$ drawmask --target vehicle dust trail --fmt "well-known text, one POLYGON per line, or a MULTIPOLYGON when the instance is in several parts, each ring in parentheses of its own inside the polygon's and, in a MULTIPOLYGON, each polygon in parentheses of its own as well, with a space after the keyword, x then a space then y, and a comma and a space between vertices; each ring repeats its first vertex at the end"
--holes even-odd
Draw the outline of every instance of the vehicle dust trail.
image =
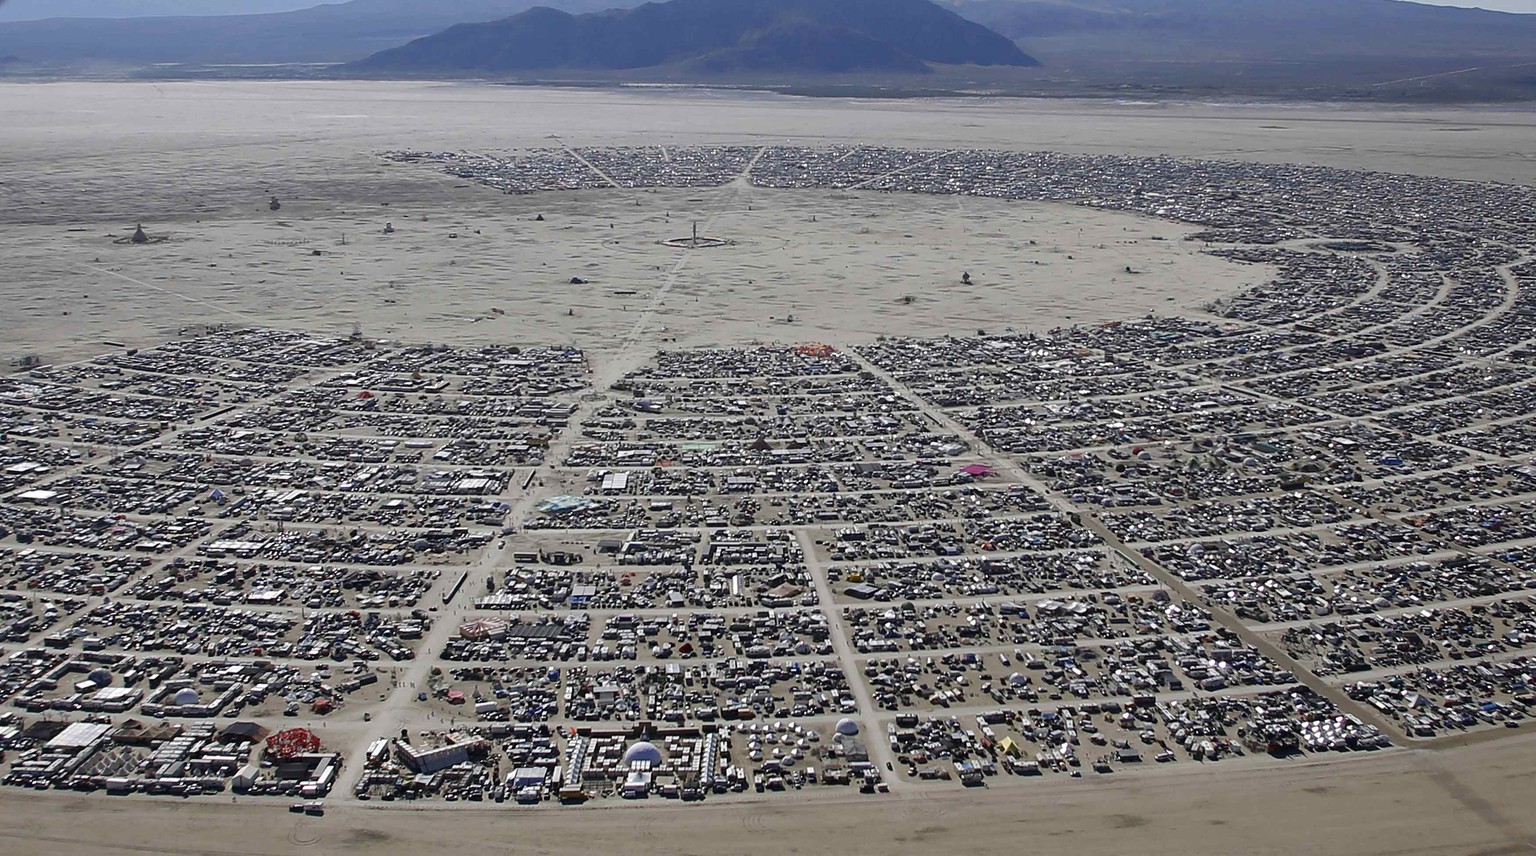
MULTIPOLYGON (((683 254, 668 272, 659 288, 641 310, 630 330, 621 341, 615 353, 602 360, 602 367, 594 378, 594 388, 600 390, 607 388, 639 363, 638 345, 648 326, 651 316, 662 306, 692 257, 694 250, 685 250, 683 254)), ((715 222, 713 217, 705 225, 715 222)))
MULTIPOLYGON (((682 255, 666 274, 661 285, 647 303, 613 355, 604 360, 603 368, 594 379, 594 387, 599 390, 605 389, 635 365, 638 359, 637 348, 648 328, 652 318, 665 304, 666 300, 699 250, 691 247, 684 250, 682 255)), ((715 211, 704 220, 702 230, 706 235, 723 218, 735 212, 738 207, 739 198, 748 189, 748 185, 732 184, 732 194, 722 209, 715 211)))
POLYGON ((852 185, 850 189, 855 190, 865 189, 872 184, 901 174, 907 171, 919 168, 936 162, 955 154, 955 150, 946 150, 930 157, 878 175, 852 185))
POLYGON ((550 135, 564 151, 614 188, 621 188, 621 184, 607 174, 578 153, 561 139, 558 135, 550 135))
POLYGON ((1370 84, 1371 87, 1375 88, 1404 83, 1420 82, 1429 80, 1461 75, 1482 70, 1503 70, 1533 66, 1536 62, 1527 62, 1515 64, 1496 66, 1477 66, 1433 74, 1410 77, 1370 84))
POLYGON ((767 153, 771 147, 763 146, 758 148, 751 159, 743 169, 741 173, 732 180, 732 186, 743 187, 752 187, 752 174, 757 165, 767 153))

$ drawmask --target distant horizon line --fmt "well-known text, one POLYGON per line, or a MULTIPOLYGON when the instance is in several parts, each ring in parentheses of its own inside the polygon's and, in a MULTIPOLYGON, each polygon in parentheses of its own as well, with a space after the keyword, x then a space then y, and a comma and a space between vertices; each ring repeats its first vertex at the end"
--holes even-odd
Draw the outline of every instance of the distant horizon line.
MULTIPOLYGON (((133 5, 142 8, 147 4, 152 11, 140 14, 107 14, 105 10, 73 15, 67 7, 85 4, 87 8, 102 5, 102 0, 0 0, 0 23, 42 20, 53 18, 118 18, 123 19, 180 16, 217 17, 252 14, 275 14, 312 8, 324 5, 339 5, 352 0, 226 0, 224 6, 235 5, 226 11, 206 8, 214 4, 203 0, 141 0, 133 5), (60 6, 66 6, 64 15, 57 12, 60 6), (36 8, 36 12, 21 10, 36 8)), ((1392 0, 1398 2, 1454 8, 1476 9, 1513 14, 1536 14, 1536 0, 1392 0)), ((538 0, 532 0, 532 5, 542 5, 538 0)), ((637 5, 632 1, 625 5, 637 5)))

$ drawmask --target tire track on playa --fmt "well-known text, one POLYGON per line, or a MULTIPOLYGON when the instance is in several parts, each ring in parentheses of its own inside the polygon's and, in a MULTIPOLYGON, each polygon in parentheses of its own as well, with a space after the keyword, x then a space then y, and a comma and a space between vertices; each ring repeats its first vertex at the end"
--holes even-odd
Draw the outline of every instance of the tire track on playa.
MULTIPOLYGON (((179 856, 277 856, 270 851, 261 851, 245 848, 238 850, 212 850, 205 848, 179 848, 165 844, 143 845, 104 842, 99 838, 75 838, 63 836, 27 835, 4 833, 0 835, 0 841, 33 842, 66 846, 57 850, 64 853, 75 852, 67 848, 71 846, 87 847, 92 852, 111 850, 133 853, 172 854, 179 856)), ((24 846, 5 848, 4 853, 29 853, 42 852, 42 848, 35 849, 24 846)))
MULTIPOLYGON (((594 378, 593 389, 604 390, 635 362, 637 357, 636 350, 653 317, 665 302, 698 250, 690 248, 683 251, 682 255, 665 275, 660 286, 643 307, 633 326, 621 341, 612 359, 608 361, 602 376, 594 378)), ((749 187, 738 181, 732 185, 734 190, 724 206, 708 216, 703 225, 703 231, 707 233, 722 218, 736 211, 740 196, 749 187)))
POLYGON ((300 821, 288 835, 287 840, 291 843, 300 846, 309 846, 317 844, 321 838, 311 829, 307 828, 308 825, 300 821))
POLYGON ((949 800, 937 794, 929 793, 903 803, 902 810, 905 815, 913 819, 930 820, 936 820, 947 816, 951 811, 948 805, 949 800))
POLYGON ((1424 777, 1489 829, 1501 835, 1509 842, 1510 846, 1486 853, 1517 853, 1527 851, 1536 852, 1536 835, 1529 834, 1518 826, 1490 802, 1468 786, 1456 775, 1437 762, 1429 762, 1422 765, 1424 777))
POLYGON ((191 303, 198 304, 249 323, 260 326, 269 326, 250 316, 215 303, 176 292, 117 272, 87 264, 83 264, 79 267, 128 282, 135 285, 163 293, 191 303))
POLYGON ((17 183, 13 180, 7 180, 5 181, 0 181, 0 188, 4 188, 7 192, 13 195, 21 194, 40 204, 46 205, 48 201, 24 186, 17 183))
MULTIPOLYGON (((623 358, 631 353, 644 333, 653 314, 662 306, 691 260, 696 250, 684 250, 683 256, 669 270, 657 291, 652 295, 629 332, 621 342, 617 363, 624 363, 623 358)), ((706 229, 714 223, 720 215, 716 214, 706 221, 706 229)))

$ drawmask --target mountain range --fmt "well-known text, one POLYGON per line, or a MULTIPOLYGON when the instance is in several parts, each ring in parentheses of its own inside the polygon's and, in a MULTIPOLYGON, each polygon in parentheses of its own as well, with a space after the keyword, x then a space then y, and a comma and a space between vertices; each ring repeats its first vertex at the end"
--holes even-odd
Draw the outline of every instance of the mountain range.
MULTIPOLYGON (((330 63, 351 61, 461 23, 502 19, 543 3, 579 13, 613 6, 612 0, 351 0, 292 11, 242 15, 189 15, 124 18, 56 18, 0 24, 0 52, 43 63, 95 61, 138 64, 157 63, 330 63)), ((186 2, 185 8, 207 7, 207 2, 186 2)))
POLYGON ((1436 74, 1493 64, 1513 65, 1536 59, 1536 16, 1390 0, 940 0, 958 12, 1020 42, 1054 72, 1124 79, 1172 76, 1193 71, 1208 79, 1240 74, 1335 79, 1376 69, 1405 75, 1436 74))
MULTIPOLYGON (((628 11, 638 0, 353 0, 265 14, 27 20, 43 4, 60 15, 194 11, 211 7, 207 0, 26 0, 0 6, 0 57, 13 57, 0 74, 53 76, 75 72, 144 74, 441 76, 494 74, 548 80, 553 69, 582 71, 554 76, 597 82, 654 78, 681 81, 770 72, 777 81, 799 71, 801 82, 829 72, 909 73, 937 68, 916 91, 979 91, 1047 94, 1160 93, 1453 100, 1536 99, 1536 16, 1385 0, 937 0, 976 27, 905 0, 673 0, 628 11), (289 64, 327 64, 298 72, 289 64)), ((242 0, 240 10, 282 8, 303 0, 242 0)))
POLYGON ((676 67, 691 73, 782 71, 813 72, 871 71, 908 73, 928 71, 928 63, 1018 67, 1036 64, 1012 41, 927 0, 674 0, 581 15, 540 7, 500 21, 459 25, 368 58, 353 67, 366 71, 421 72, 501 72, 540 69, 589 69, 620 70, 676 67))

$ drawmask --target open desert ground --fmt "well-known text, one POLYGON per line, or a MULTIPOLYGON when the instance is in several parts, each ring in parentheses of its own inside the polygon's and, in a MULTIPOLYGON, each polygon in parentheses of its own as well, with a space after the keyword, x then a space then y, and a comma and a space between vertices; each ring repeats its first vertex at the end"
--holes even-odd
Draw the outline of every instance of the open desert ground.
POLYGON ((1433 112, 1276 106, 1099 104, 1021 101, 857 102, 688 91, 562 91, 474 85, 229 83, 60 84, 9 86, 0 187, 6 254, 0 358, 34 355, 47 362, 87 357, 108 347, 150 345, 197 323, 259 324, 414 341, 577 341, 600 352, 634 343, 636 336, 694 344, 740 341, 866 340, 882 334, 1049 328, 1060 324, 1192 311, 1265 275, 1202 257, 1177 224, 1069 206, 853 192, 783 192, 737 183, 699 191, 600 190, 513 197, 375 155, 391 149, 503 152, 529 147, 636 145, 831 145, 857 142, 930 149, 991 148, 1291 162, 1514 182, 1536 182, 1536 163, 1526 144, 1536 115, 1494 109, 1433 112), (689 234, 694 225, 735 245, 689 254, 656 243, 689 234), (118 245, 139 223, 166 242, 144 247, 118 245), (981 288, 960 293, 957 279, 968 270, 981 288))
POLYGON ((323 818, 292 817, 282 806, 206 802, 170 804, 152 799, 8 795, 0 815, 0 839, 10 852, 220 854, 279 854, 355 852, 394 856, 451 848, 499 854, 708 854, 715 853, 870 854, 929 853, 946 848, 972 853, 1036 852, 1058 854, 1296 854, 1519 854, 1531 851, 1536 835, 1528 810, 1532 793, 1531 739, 1428 752, 1391 750, 1372 759, 1298 764, 1294 769, 1168 770, 1119 781, 1085 781, 1038 791, 1007 788, 873 801, 859 796, 767 805, 738 802, 729 807, 635 804, 577 810, 437 809, 422 811, 371 808, 337 802, 323 818))

